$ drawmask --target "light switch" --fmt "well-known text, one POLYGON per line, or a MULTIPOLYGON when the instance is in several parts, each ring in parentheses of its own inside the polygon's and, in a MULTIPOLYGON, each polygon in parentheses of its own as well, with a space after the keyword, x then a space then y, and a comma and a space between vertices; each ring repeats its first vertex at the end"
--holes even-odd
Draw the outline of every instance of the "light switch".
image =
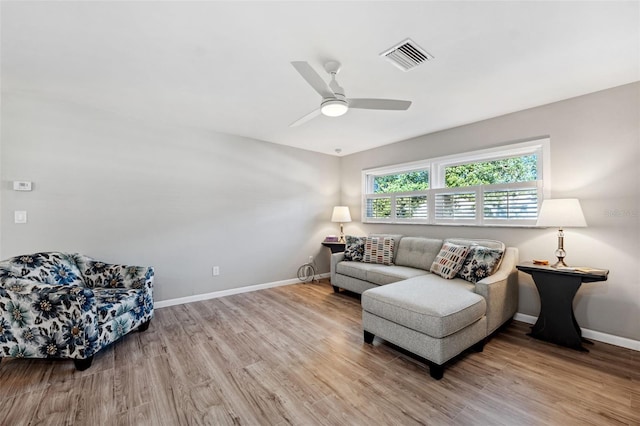
POLYGON ((17 224, 22 224, 27 223, 27 212, 25 211, 14 211, 14 222, 17 224))

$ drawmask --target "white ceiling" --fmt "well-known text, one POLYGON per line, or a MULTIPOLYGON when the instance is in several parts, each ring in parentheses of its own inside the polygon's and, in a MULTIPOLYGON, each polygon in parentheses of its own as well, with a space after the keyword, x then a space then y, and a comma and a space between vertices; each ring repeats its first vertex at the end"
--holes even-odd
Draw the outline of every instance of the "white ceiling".
POLYGON ((640 2, 547 2, 361 1, 339 2, 316 1, 134 2, 1 2, 1 79, 3 93, 23 93, 68 101, 141 119, 214 130, 330 154, 340 147, 343 155, 452 127, 640 80, 640 2), (308 61, 323 77, 322 64, 331 58, 344 64, 338 79, 349 97, 409 99, 414 103, 407 112, 354 110, 339 118, 319 117, 299 127, 289 128, 289 124, 319 106, 320 97, 289 64, 295 60, 308 61), (436 58, 409 72, 401 72, 378 55, 409 36, 436 58))

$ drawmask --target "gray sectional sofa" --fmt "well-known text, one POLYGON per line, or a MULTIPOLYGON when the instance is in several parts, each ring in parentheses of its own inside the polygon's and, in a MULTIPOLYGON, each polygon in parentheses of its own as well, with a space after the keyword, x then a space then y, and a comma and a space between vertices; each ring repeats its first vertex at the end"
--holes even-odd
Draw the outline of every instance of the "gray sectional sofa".
POLYGON ((364 341, 370 344, 376 336, 418 355, 428 361, 432 378, 440 379, 443 374, 444 364, 462 352, 472 347, 481 351, 486 338, 514 316, 518 305, 518 289, 516 265, 518 261, 518 249, 504 246, 502 242, 491 240, 449 239, 445 240, 420 237, 404 237, 400 235, 392 235, 395 245, 392 265, 346 261, 343 253, 331 254, 331 283, 336 291, 342 288, 362 295, 364 341), (474 283, 460 278, 446 279, 428 271, 445 242, 467 246, 480 246, 504 251, 503 255, 492 274, 474 283))

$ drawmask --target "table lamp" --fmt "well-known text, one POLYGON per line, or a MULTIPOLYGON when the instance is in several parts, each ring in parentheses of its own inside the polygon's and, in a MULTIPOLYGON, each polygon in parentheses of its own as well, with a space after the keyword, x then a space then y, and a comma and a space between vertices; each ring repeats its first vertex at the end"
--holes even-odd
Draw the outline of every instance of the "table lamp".
POLYGON ((586 227, 587 225, 578 199, 544 199, 542 204, 536 225, 542 227, 558 227, 558 247, 555 254, 559 260, 551 267, 555 267, 568 266, 564 261, 566 254, 563 246, 564 238, 564 233, 563 229, 566 227, 586 227))
POLYGON ((351 218, 349 210, 347 206, 335 206, 332 213, 331 222, 340 222, 340 235, 338 243, 345 243, 345 236, 343 230, 343 223, 347 222, 351 222, 351 218))

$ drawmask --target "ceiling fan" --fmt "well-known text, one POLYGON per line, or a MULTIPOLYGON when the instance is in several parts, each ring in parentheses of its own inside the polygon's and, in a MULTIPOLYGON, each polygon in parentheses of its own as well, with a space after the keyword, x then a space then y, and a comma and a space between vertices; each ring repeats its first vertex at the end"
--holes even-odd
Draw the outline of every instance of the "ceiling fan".
POLYGON ((298 126, 321 114, 332 117, 340 116, 346 113, 349 108, 381 110, 406 110, 411 106, 411 101, 385 99, 363 98, 346 98, 344 89, 340 86, 336 80, 336 76, 340 70, 341 64, 336 61, 330 61, 325 63, 324 67, 327 73, 331 74, 331 80, 328 85, 306 61, 295 61, 291 63, 294 67, 301 75, 322 97, 322 101, 319 108, 306 115, 292 123, 290 127, 298 126))

